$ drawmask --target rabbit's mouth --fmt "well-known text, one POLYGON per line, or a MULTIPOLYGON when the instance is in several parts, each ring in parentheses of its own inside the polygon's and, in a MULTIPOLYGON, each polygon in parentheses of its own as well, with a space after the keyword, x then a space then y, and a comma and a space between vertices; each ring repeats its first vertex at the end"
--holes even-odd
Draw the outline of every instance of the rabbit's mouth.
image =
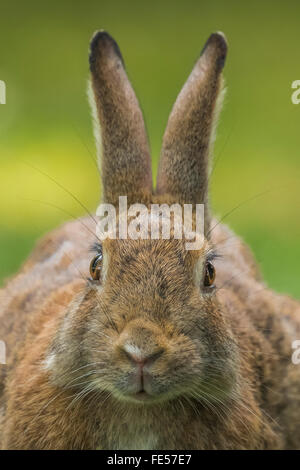
POLYGON ((151 396, 144 390, 140 390, 140 391, 133 395, 133 398, 139 401, 143 401, 151 399, 151 396))
POLYGON ((122 390, 122 394, 128 399, 140 402, 151 401, 158 398, 157 397, 159 394, 157 394, 157 385, 155 377, 152 375, 151 370, 147 369, 147 367, 135 366, 132 370, 126 377, 126 384, 122 390))
POLYGON ((142 371, 137 367, 130 371, 120 375, 111 388, 112 393, 118 400, 123 401, 130 402, 133 404, 145 404, 150 405, 171 400, 184 393, 189 387, 188 383, 185 383, 184 377, 181 378, 180 383, 169 376, 164 374, 160 374, 157 370, 152 370, 152 368, 146 366, 142 371))
POLYGON ((149 405, 166 400, 166 398, 165 394, 155 395, 151 394, 144 390, 134 393, 126 393, 118 394, 118 399, 122 401, 130 402, 134 404, 149 404, 149 405))
POLYGON ((158 375, 152 372, 151 368, 136 366, 124 374, 120 374, 117 380, 113 385, 112 390, 113 394, 121 401, 128 401, 134 403, 151 403, 164 400, 169 391, 169 387, 163 384, 158 375))

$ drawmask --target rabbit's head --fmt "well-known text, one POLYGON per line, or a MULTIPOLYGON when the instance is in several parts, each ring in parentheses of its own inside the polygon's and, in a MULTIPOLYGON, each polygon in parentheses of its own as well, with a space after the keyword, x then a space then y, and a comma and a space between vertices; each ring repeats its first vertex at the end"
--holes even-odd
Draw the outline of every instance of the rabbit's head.
MULTIPOLYGON (((217 255, 210 239, 210 220, 207 206, 208 194, 209 157, 222 87, 222 73, 227 48, 225 38, 220 32, 210 36, 189 78, 178 97, 170 116, 164 137, 156 190, 152 190, 151 161, 143 119, 136 97, 127 77, 119 48, 113 39, 105 32, 97 32, 91 43, 90 62, 95 119, 100 131, 98 139, 103 196, 103 202, 118 207, 119 196, 127 196, 128 204, 143 203, 150 212, 150 204, 204 204, 204 237, 200 246, 195 250, 186 250, 186 239, 175 238, 176 220, 172 218, 170 239, 156 239, 108 238, 94 246, 95 253, 91 257, 91 279, 84 290, 70 306, 63 319, 46 361, 52 380, 61 385, 73 384, 111 394, 118 400, 130 402, 132 406, 142 404, 149 406, 181 396, 206 400, 207 395, 218 399, 231 394, 237 383, 238 361, 235 344, 225 319, 224 308, 218 301, 214 286, 214 260, 217 255)), ((117 224, 116 233, 121 232, 117 224)))

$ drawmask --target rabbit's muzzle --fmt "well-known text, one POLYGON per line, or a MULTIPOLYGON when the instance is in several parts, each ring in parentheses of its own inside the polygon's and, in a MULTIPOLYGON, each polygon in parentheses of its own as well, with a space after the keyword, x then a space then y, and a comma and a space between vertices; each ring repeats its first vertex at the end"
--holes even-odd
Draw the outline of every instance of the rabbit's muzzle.
POLYGON ((118 384, 119 390, 128 398, 132 398, 135 400, 147 400, 156 395, 159 388, 159 378, 163 375, 167 365, 168 347, 167 340, 159 329, 151 322, 142 321, 137 319, 128 324, 124 331, 121 334, 115 346, 115 357, 120 367, 121 364, 121 377, 118 384))
POLYGON ((126 343, 123 348, 126 355, 129 361, 132 365, 132 372, 130 376, 129 383, 132 393, 139 399, 146 398, 147 394, 151 394, 152 389, 151 386, 153 378, 151 372, 154 364, 157 360, 165 351, 161 348, 155 352, 149 353, 135 345, 130 343, 126 343))

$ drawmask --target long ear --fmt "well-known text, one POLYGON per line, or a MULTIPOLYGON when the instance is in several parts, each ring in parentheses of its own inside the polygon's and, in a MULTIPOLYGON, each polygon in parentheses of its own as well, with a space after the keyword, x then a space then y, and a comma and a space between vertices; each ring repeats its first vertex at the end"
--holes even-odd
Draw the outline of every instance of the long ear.
POLYGON ((222 33, 216 33, 211 35, 206 43, 201 55, 177 99, 170 115, 164 136, 157 180, 157 194, 169 193, 180 203, 205 203, 205 226, 208 227, 207 193, 208 189, 210 143, 212 143, 218 105, 217 99, 222 89, 222 80, 221 73, 224 65, 227 49, 226 39, 222 33))
POLYGON ((100 153, 99 157, 102 180, 103 201, 116 204, 120 195, 127 196, 131 202, 141 202, 148 199, 152 189, 152 178, 150 154, 143 118, 137 99, 126 74, 122 57, 118 45, 107 32, 101 31, 95 34, 90 45, 90 61, 91 81, 94 97, 95 116, 100 132, 100 153))

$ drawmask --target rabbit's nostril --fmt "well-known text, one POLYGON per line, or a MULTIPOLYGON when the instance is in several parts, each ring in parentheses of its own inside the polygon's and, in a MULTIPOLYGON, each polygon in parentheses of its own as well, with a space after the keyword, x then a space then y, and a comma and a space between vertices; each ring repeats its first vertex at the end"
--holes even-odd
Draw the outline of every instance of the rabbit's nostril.
POLYGON ((147 364, 148 365, 152 364, 154 362, 162 355, 164 351, 162 348, 158 349, 154 352, 149 353, 142 350, 138 347, 134 345, 130 344, 126 344, 122 347, 125 353, 129 360, 135 363, 141 367, 142 367, 147 364))

